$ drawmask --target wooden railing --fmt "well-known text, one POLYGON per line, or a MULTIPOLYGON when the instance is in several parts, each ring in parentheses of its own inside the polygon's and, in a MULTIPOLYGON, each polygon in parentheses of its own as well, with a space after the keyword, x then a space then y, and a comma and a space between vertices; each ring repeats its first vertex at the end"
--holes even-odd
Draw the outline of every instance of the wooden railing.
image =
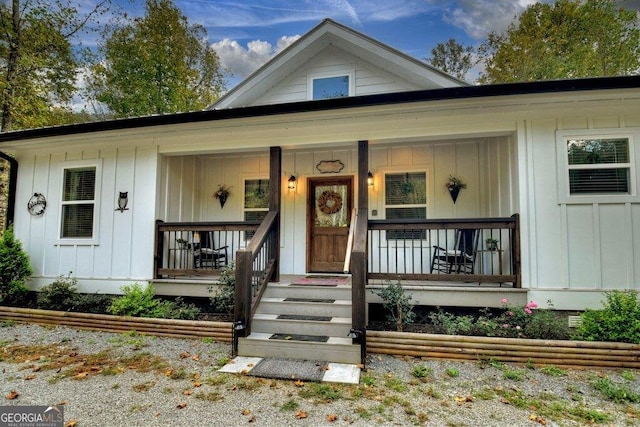
POLYGON ((268 283, 277 271, 279 245, 278 212, 270 210, 246 248, 239 249, 236 256, 236 284, 234 318, 234 348, 237 348, 237 337, 249 335, 251 329, 251 320, 260 299, 268 283))
POLYGON ((369 220, 368 225, 368 279, 474 282, 481 283, 510 283, 515 287, 520 287, 520 242, 519 219, 517 214, 507 218, 488 218, 441 220, 369 220), (456 230, 475 230, 473 237, 477 242, 467 258, 456 256, 456 230), (443 260, 451 263, 450 268, 434 268, 434 256, 436 261, 443 260))
POLYGON ((154 278, 214 276, 219 275, 221 269, 232 262, 235 258, 236 252, 242 248, 246 247, 251 237, 259 227, 258 222, 165 222, 158 220, 156 224, 156 234, 154 264, 154 278))
POLYGON ((366 210, 363 212, 358 210, 355 216, 352 220, 353 238, 351 249, 350 270, 352 277, 352 332, 356 334, 354 342, 359 344, 361 348, 361 362, 364 366, 366 357, 366 308, 367 304, 366 299, 367 271, 367 217, 366 210))

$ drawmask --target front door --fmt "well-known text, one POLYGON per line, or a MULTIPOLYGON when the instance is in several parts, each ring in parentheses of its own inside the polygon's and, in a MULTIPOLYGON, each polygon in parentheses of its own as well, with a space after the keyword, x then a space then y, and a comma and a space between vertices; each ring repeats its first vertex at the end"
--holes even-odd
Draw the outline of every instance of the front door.
POLYGON ((308 232, 307 271, 312 272, 343 272, 351 214, 353 191, 353 177, 334 177, 322 178, 309 178, 308 185, 308 197, 307 228, 308 232))

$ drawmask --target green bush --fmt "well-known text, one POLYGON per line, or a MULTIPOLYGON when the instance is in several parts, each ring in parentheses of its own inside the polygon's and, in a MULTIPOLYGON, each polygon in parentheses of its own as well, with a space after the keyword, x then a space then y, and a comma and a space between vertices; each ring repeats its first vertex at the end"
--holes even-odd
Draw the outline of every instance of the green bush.
POLYGON ((229 315, 233 314, 235 299, 235 286, 236 282, 235 273, 235 262, 231 262, 229 265, 222 269, 219 281, 219 286, 215 286, 209 287, 209 292, 213 292, 216 291, 216 294, 210 298, 212 309, 217 313, 223 313, 229 315))
POLYGON ((139 317, 162 318, 185 319, 194 319, 199 315, 200 311, 195 305, 184 303, 182 299, 178 297, 175 302, 161 299, 155 297, 153 288, 150 284, 143 288, 140 284, 136 283, 132 285, 126 285, 122 287, 124 293, 121 297, 116 297, 111 303, 108 310, 111 314, 117 315, 139 317))
POLYGON ((581 316, 581 323, 577 330, 577 334, 576 338, 591 341, 607 341, 633 343, 640 343, 640 301, 638 298, 638 293, 634 291, 626 291, 614 290, 605 294, 606 300, 603 304, 604 308, 600 310, 594 310, 588 309, 581 316))
POLYGON ((3 234, 0 240, 0 303, 11 305, 23 305, 26 300, 28 290, 24 283, 27 277, 32 274, 32 270, 28 256, 22 248, 20 241, 15 238, 12 228, 10 226, 3 234))
POLYGON ((403 331, 403 327, 415 320, 416 315, 410 302, 412 298, 411 294, 405 292, 399 281, 394 283, 390 282, 384 287, 380 289, 375 289, 371 291, 383 299, 383 307, 388 311, 387 320, 399 331, 403 331))
POLYGON ((84 294, 80 293, 75 295, 75 301, 73 311, 79 312, 99 314, 105 314, 109 313, 109 308, 114 298, 112 295, 95 293, 91 294, 84 294))
POLYGON ((37 297, 37 307, 41 309, 68 311, 74 310, 78 298, 77 287, 77 279, 73 278, 70 275, 66 277, 61 276, 54 282, 39 289, 37 297))

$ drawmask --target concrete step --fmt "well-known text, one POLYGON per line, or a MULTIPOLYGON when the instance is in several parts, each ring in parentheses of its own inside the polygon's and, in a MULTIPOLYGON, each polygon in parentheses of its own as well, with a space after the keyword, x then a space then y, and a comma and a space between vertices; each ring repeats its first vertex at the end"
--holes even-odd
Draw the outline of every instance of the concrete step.
POLYGON ((327 286, 291 285, 293 284, 275 283, 269 283, 263 297, 272 298, 329 298, 345 300, 351 300, 351 285, 341 285, 333 287, 327 286))
MULTIPOLYGON (((352 311, 350 300, 336 300, 332 302, 319 302, 316 300, 288 300, 285 298, 266 298, 262 297, 258 307, 255 313, 270 314, 283 314, 334 317, 351 317, 352 311)), ((325 294, 324 298, 331 298, 325 294)))
POLYGON ((269 333, 252 332, 247 338, 239 338, 238 345, 238 355, 243 356, 277 358, 284 358, 293 359, 327 361, 337 363, 345 363, 356 364, 360 363, 361 354, 359 345, 352 344, 352 340, 348 338, 334 337, 328 337, 327 342, 320 342, 306 341, 295 339, 269 339, 274 335, 269 333))
POLYGON ((352 322, 350 317, 332 317, 327 320, 322 320, 303 318, 278 318, 279 314, 270 314, 258 313, 254 316, 251 327, 252 332, 258 332, 280 334, 321 335, 340 337, 346 337, 350 330, 352 322))

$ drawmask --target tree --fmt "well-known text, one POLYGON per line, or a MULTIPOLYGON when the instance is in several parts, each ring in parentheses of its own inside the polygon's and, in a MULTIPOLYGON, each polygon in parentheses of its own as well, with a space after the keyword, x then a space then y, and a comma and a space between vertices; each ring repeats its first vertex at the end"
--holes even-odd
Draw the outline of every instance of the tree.
POLYGON ((487 67, 479 81, 487 83, 545 80, 554 79, 622 75, 637 73, 640 66, 640 32, 635 12, 618 8, 613 0, 560 0, 553 4, 536 3, 529 6, 503 34, 491 32, 479 52, 487 67))
POLYGON ((123 117, 196 110, 201 109, 215 101, 224 89, 224 82, 217 55, 207 40, 206 29, 200 25, 190 25, 172 0, 146 0, 146 16, 106 30, 104 37, 105 41, 99 45, 100 57, 95 61, 89 82, 89 97, 103 104, 117 117, 123 117))
POLYGON ((465 47, 452 38, 445 43, 439 43, 431 51, 431 57, 424 59, 433 66, 451 75, 463 80, 474 64, 473 59, 474 48, 470 46, 465 47))
POLYGON ((51 117, 59 117, 61 111, 73 95, 77 65, 77 59, 71 42, 99 14, 107 10, 111 0, 99 1, 88 14, 81 16, 69 0, 1 0, 0 5, 0 124, 2 132, 13 129, 49 125, 51 117))

